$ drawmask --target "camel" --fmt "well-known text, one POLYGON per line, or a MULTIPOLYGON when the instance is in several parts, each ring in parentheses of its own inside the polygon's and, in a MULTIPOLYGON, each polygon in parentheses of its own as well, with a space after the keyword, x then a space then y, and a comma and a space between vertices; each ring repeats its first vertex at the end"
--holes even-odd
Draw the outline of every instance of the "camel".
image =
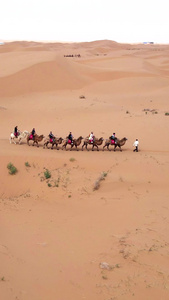
POLYGON ((96 138, 94 140, 92 144, 91 141, 90 142, 89 137, 86 137, 82 146, 82 152, 83 150, 84 145, 86 148, 86 150, 90 151, 87 149, 87 145, 89 145, 87 144, 92 145, 92 151, 94 151, 94 147, 97 147, 97 151, 99 151, 98 145, 102 145, 104 139, 102 138, 104 137, 98 138, 100 139, 96 138))
POLYGON ((29 141, 32 140, 33 142, 32 146, 34 146, 35 142, 38 148, 39 147, 38 142, 41 142, 43 140, 44 136, 42 135, 38 136, 36 133, 33 140, 30 138, 30 133, 27 137, 27 143, 30 147, 29 141))
POLYGON ((109 148, 110 144, 112 146, 114 146, 114 151, 116 151, 116 147, 119 147, 120 149, 120 151, 122 151, 121 147, 126 144, 127 139, 125 136, 124 138, 120 140, 120 139, 117 138, 116 141, 116 143, 114 144, 111 143, 111 139, 109 138, 110 139, 106 139, 105 144, 103 147, 103 152, 104 150, 104 149, 106 146, 108 150, 111 151, 109 148))
POLYGON ((15 139, 18 139, 20 145, 22 140, 22 139, 26 138, 29 133, 28 131, 24 130, 23 132, 19 131, 18 132, 18 137, 15 136, 13 132, 11 132, 9 140, 10 140, 10 143, 14 142, 15 145, 16 143, 15 139))
POLYGON ((54 137, 53 139, 53 143, 51 140, 50 142, 50 138, 48 138, 45 140, 43 148, 45 148, 45 145, 48 149, 48 144, 51 143, 52 145, 51 149, 53 149, 54 145, 56 145, 56 149, 59 150, 58 145, 59 144, 61 144, 63 140, 63 138, 62 137, 58 138, 54 137))
POLYGON ((82 136, 78 137, 77 139, 73 139, 72 143, 67 142, 70 141, 66 138, 65 142, 62 147, 62 151, 65 147, 66 150, 66 146, 69 145, 71 146, 70 150, 70 152, 75 145, 77 152, 78 150, 77 146, 78 147, 80 145, 83 138, 82 136))

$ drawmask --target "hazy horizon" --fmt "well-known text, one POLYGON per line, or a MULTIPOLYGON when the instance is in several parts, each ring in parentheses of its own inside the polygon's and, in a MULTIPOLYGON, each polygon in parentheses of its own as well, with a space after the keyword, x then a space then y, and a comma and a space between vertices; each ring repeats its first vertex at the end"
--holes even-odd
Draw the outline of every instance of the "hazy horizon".
POLYGON ((1 28, 0 39, 4 41, 54 41, 63 42, 88 42, 100 40, 111 40, 120 43, 135 43, 152 42, 160 44, 169 44, 169 30, 168 7, 166 1, 151 0, 147 1, 143 0, 142 1, 128 0, 127 2, 123 0, 116 1, 112 0, 100 1, 93 0, 93 1, 64 0, 60 1, 54 0, 43 1, 37 0, 24 1, 18 0, 7 0, 0 4, 1 11, 0 26, 1 28))

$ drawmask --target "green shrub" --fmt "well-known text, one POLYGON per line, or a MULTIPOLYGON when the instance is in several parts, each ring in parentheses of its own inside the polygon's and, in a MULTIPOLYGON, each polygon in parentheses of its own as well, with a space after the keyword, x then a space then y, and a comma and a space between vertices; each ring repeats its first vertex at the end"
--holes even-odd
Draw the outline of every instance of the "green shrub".
POLYGON ((9 174, 12 175, 16 174, 18 170, 17 169, 11 162, 9 163, 8 163, 7 167, 9 171, 9 174))
POLYGON ((169 116, 169 112, 166 112, 165 115, 168 116, 169 116))
POLYGON ((44 175, 46 179, 47 179, 51 178, 51 174, 49 170, 47 169, 44 171, 44 175))
POLYGON ((73 162, 75 161, 75 157, 74 159, 73 157, 69 159, 72 163, 73 162))
POLYGON ((30 162, 25 162, 25 166, 27 167, 31 167, 29 163, 30 162))

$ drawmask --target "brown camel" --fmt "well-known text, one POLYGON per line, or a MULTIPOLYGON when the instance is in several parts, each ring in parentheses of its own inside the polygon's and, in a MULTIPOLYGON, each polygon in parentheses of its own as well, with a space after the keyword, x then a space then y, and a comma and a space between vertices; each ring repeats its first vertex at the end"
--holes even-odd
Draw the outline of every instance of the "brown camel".
POLYGON ((56 149, 59 150, 58 145, 59 144, 61 144, 63 140, 63 138, 62 137, 58 138, 54 137, 53 140, 53 142, 50 141, 50 138, 48 138, 45 140, 43 148, 45 148, 45 145, 48 149, 48 144, 51 143, 52 144, 51 149, 53 149, 54 145, 56 145, 56 149))
MULTIPOLYGON (((41 142, 43 140, 44 136, 42 135, 38 136, 36 133, 33 140, 33 142, 32 146, 34 146, 35 142, 38 148, 39 147, 38 142, 41 142)), ((30 147, 29 141, 33 139, 30 139, 30 133, 27 137, 27 143, 30 147)))
POLYGON ((102 138, 104 137, 102 137, 98 139, 99 138, 94 138, 93 142, 92 143, 89 139, 89 137, 86 137, 82 146, 82 152, 83 150, 84 145, 86 148, 86 150, 90 151, 89 150, 88 148, 87 150, 87 145, 92 145, 92 151, 94 151, 94 147, 98 148, 97 149, 98 152, 99 150, 98 146, 101 145, 102 145, 104 139, 102 138))
POLYGON ((105 141, 105 145, 103 146, 103 150, 104 152, 104 148, 107 147, 107 150, 111 151, 109 148, 109 146, 114 146, 114 151, 116 151, 116 147, 119 147, 120 149, 120 151, 122 151, 121 147, 126 144, 127 139, 125 136, 124 138, 120 140, 120 139, 117 138, 116 141, 116 143, 114 144, 111 143, 111 138, 110 138, 105 141))
POLYGON ((68 138, 66 138, 66 140, 62 147, 62 151, 65 147, 66 150, 66 146, 69 145, 71 146, 70 150, 70 152, 75 145, 77 152, 78 150, 77 146, 78 147, 80 145, 83 138, 82 136, 78 137, 77 139, 73 139, 71 144, 69 143, 68 142, 68 138))

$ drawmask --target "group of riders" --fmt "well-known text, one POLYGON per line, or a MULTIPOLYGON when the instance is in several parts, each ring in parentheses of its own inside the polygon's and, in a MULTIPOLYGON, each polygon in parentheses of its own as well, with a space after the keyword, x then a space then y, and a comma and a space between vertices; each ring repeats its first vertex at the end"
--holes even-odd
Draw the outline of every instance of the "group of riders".
MULTIPOLYGON (((73 144, 73 136, 72 132, 69 132, 69 136, 68 134, 67 139, 68 144, 73 144)), ((89 135, 89 140, 91 144, 93 144, 95 140, 95 137, 93 132, 92 131, 89 135)), ((33 128, 30 134, 29 138, 32 140, 36 139, 35 138, 35 134, 36 134, 35 128, 33 128)), ((115 135, 115 133, 113 133, 110 138, 111 140, 111 144, 116 144, 117 139, 115 135)), ((49 136, 48 134, 51 144, 54 141, 55 137, 52 132, 51 130, 49 134, 49 136)), ((19 133, 18 126, 15 126, 14 130, 14 134, 16 138, 18 137, 19 133)))
MULTIPOLYGON (((35 129, 36 128, 33 128, 30 134, 29 138, 33 140, 34 140, 35 134, 36 134, 35 129)), ((16 138, 20 135, 19 134, 18 126, 15 126, 14 130, 14 134, 16 138)))

